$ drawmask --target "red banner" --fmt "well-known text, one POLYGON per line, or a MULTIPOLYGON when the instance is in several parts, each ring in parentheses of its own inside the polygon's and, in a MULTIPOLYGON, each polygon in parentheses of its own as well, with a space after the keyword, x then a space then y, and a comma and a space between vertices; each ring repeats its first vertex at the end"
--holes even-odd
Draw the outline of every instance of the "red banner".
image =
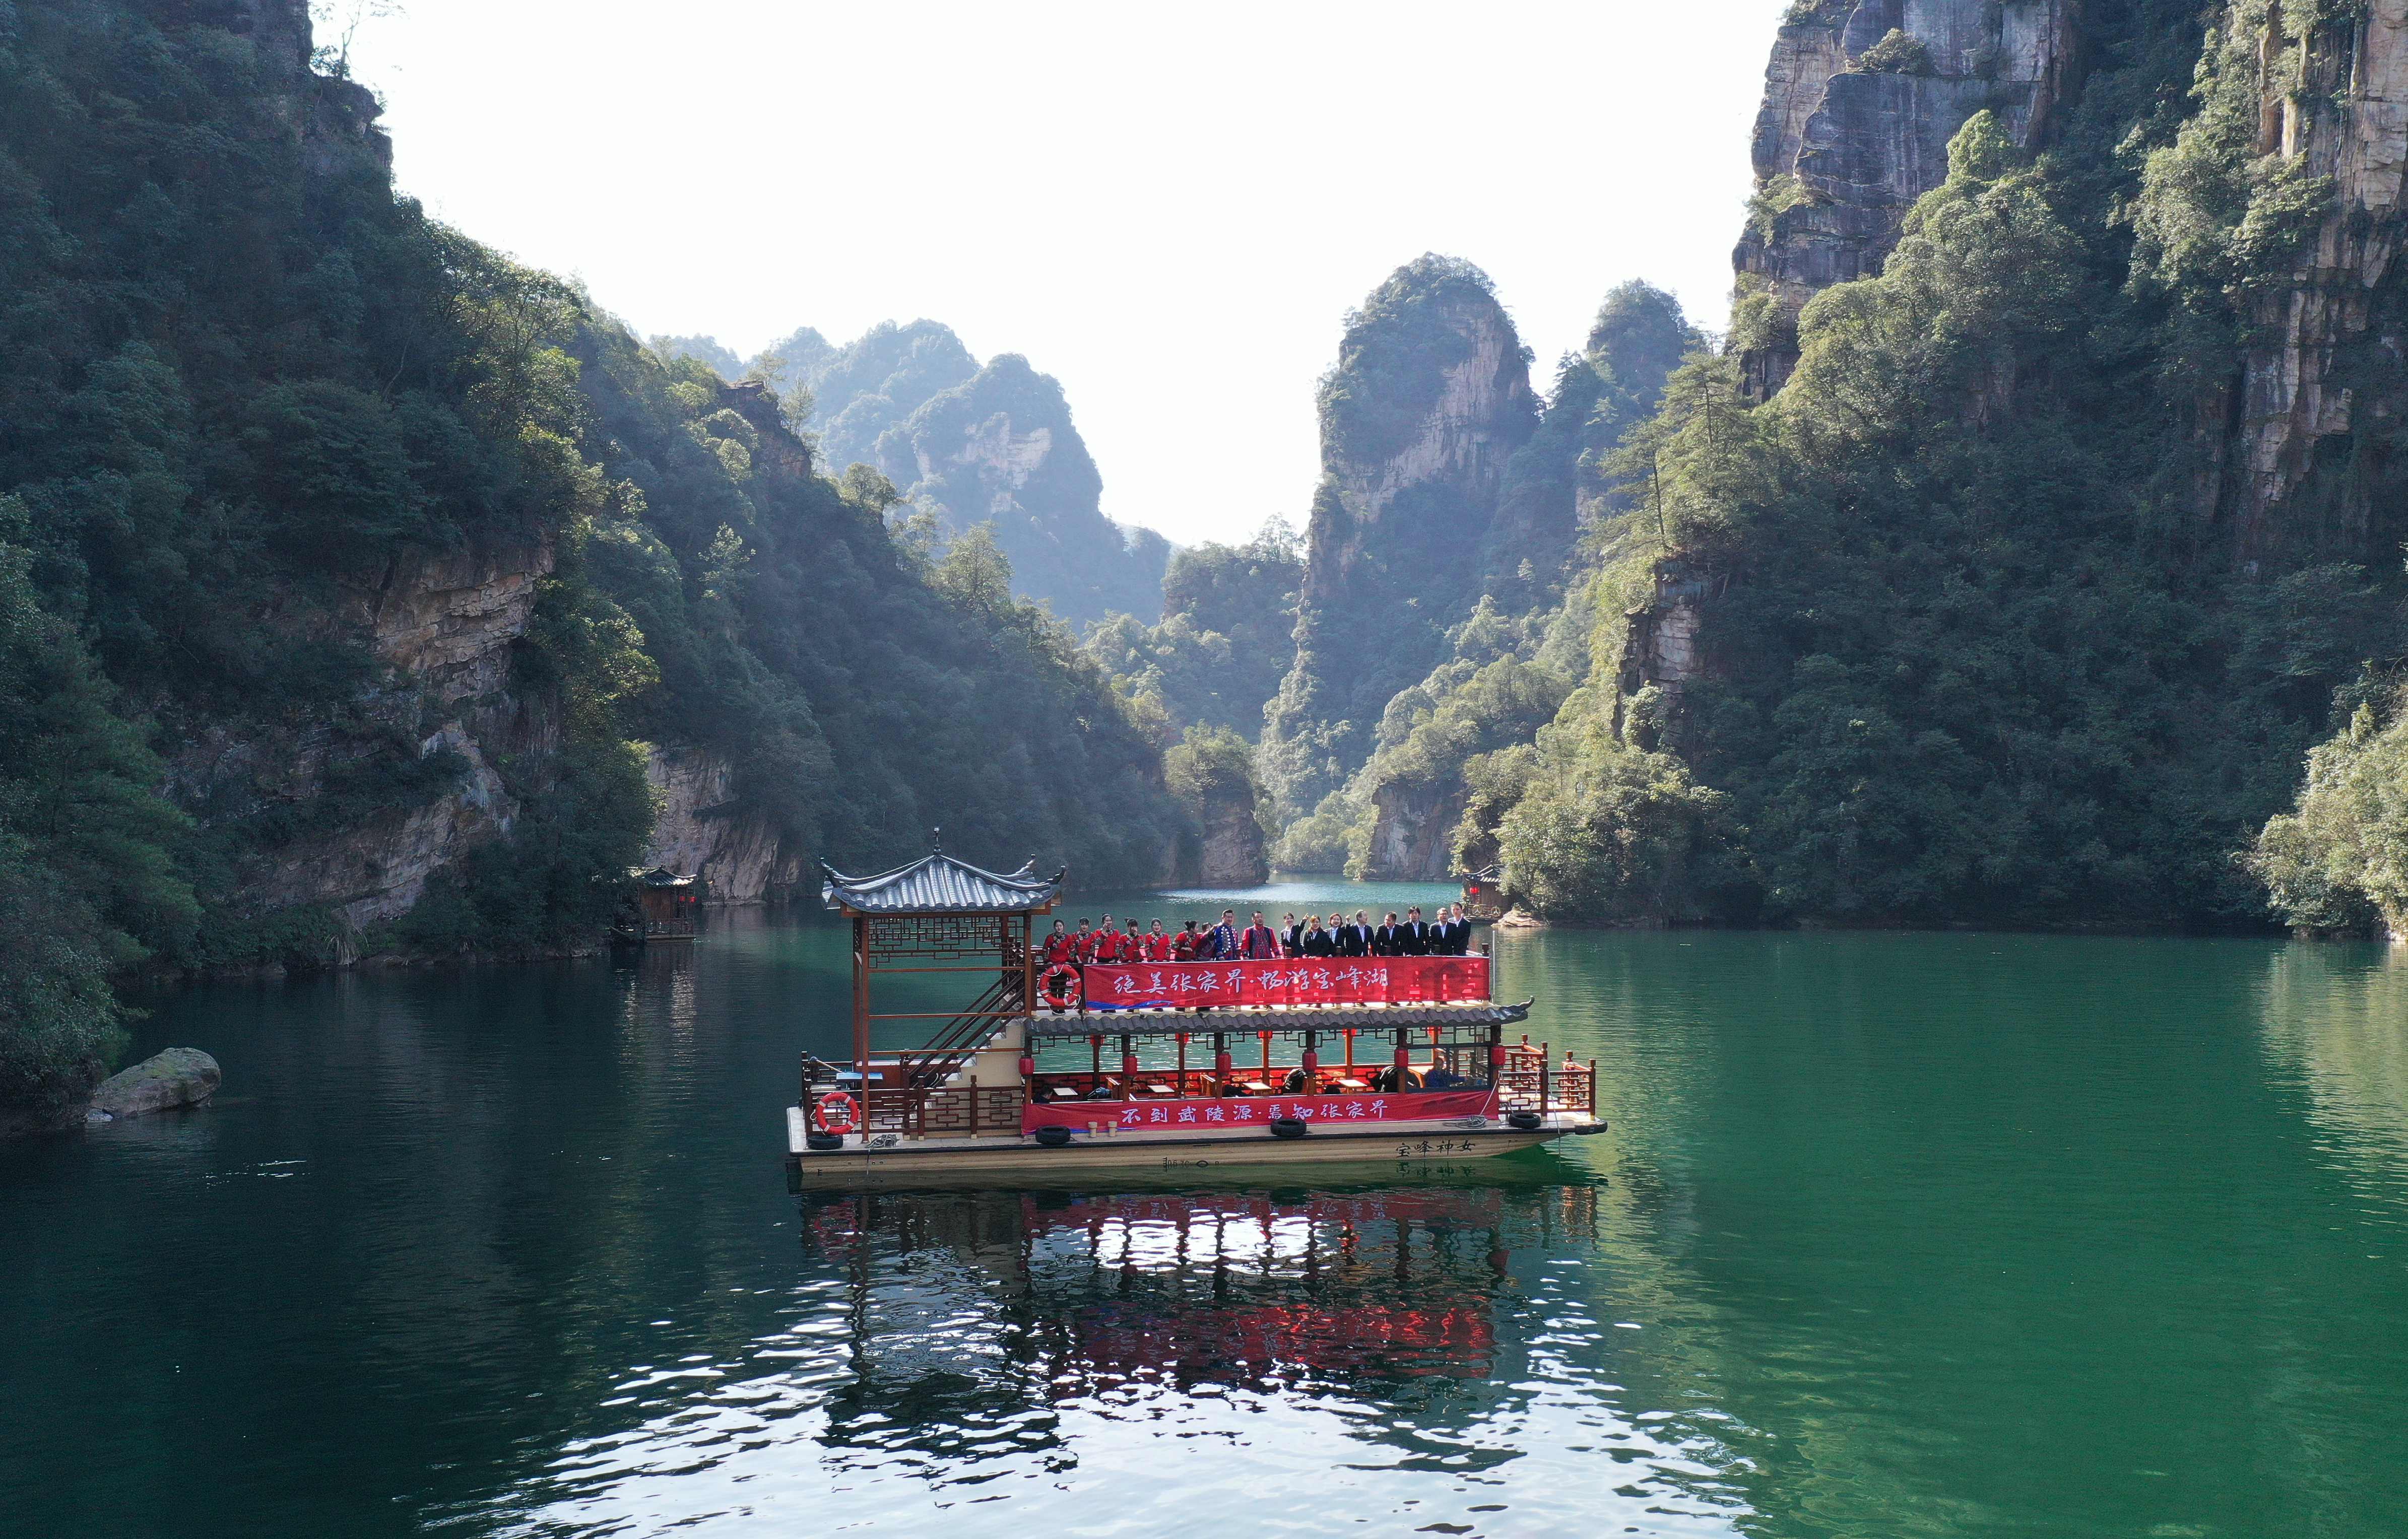
POLYGON ((1417 1004, 1488 999, 1490 960, 1482 956, 1434 956, 1268 960, 1087 965, 1082 974, 1086 1006, 1090 1009, 1294 1005, 1417 1004))
POLYGON ((1484 1090, 1347 1095, 1291 1095, 1100 1102, 1076 1101, 1025 1104, 1023 1111, 1024 1133, 1043 1126, 1063 1126, 1095 1134, 1225 1132, 1264 1128, 1269 1121, 1293 1119, 1310 1123, 1361 1130, 1383 1122, 1479 1117, 1492 1114, 1491 1094, 1484 1090))

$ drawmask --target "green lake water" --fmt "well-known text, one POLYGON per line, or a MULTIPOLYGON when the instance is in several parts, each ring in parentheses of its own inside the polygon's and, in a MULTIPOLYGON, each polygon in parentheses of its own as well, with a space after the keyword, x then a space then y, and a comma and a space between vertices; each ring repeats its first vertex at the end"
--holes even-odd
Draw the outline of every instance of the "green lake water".
MULTIPOLYGON (((136 1047, 205 1047, 228 1075, 212 1106, 0 1150, 0 1532, 8 1535, 780 1534, 1105 1535, 1256 1533, 2271 1536, 2408 1535, 2408 960, 2371 946, 2015 935, 1516 933, 1498 937, 1501 992, 1538 996, 1530 1034, 1599 1062, 1610 1135, 1419 1176, 1337 1166, 1323 1183, 790 1198, 779 1161, 798 1049, 842 1050, 842 932, 801 912, 718 916, 690 955, 213 985, 158 1000, 136 1047)), ((1443 888, 1275 890, 1273 906, 1441 900, 1443 888)), ((1174 920, 1208 904, 1146 898, 1112 905, 1174 920)))

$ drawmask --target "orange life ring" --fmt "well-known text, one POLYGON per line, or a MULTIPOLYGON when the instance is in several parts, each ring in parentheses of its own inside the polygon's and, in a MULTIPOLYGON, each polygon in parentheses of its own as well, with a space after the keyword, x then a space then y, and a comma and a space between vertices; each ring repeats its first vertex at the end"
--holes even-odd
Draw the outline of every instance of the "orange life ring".
POLYGON ((1039 976, 1039 985, 1040 993, 1049 1006, 1058 1013, 1081 1003, 1081 976, 1077 969, 1067 963, 1055 963, 1039 976))
POLYGON ((814 1117, 823 1132, 840 1134, 856 1131, 860 1127, 857 1104, 849 1093, 838 1090, 823 1096, 815 1104, 814 1117))

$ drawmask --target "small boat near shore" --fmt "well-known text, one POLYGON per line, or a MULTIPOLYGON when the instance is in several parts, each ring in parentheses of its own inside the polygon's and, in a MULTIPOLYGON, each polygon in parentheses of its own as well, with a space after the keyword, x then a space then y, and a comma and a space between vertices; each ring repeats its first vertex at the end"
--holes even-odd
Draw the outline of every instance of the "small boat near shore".
POLYGON ((1527 1019, 1532 1002, 1496 999, 1490 955, 1267 959, 1091 964, 1069 993, 1039 992, 1035 922, 1058 904, 1066 873, 989 872, 936 850, 905 867, 857 878, 824 866, 824 902, 852 922, 852 1052, 848 1063, 803 1056, 796 1103, 786 1109, 786 1165, 792 1189, 1017 1179, 1086 1172, 1166 1173, 1344 1162, 1459 1161, 1503 1155, 1566 1135, 1600 1133, 1594 1062, 1551 1062, 1549 1045, 1507 1040, 1507 1029, 1527 1019), (872 998, 881 976, 937 974, 982 980, 978 997, 956 1011, 877 1011, 872 998), (884 1022, 913 1022, 917 1047, 874 1047, 873 1038, 884 1022))

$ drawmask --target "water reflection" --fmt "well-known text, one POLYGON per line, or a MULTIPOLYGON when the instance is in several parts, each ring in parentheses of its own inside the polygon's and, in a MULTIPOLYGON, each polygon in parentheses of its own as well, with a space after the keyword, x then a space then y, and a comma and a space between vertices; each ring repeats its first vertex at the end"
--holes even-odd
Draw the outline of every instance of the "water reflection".
POLYGON ((1727 1441, 1710 1427, 1626 1415, 1598 1361, 1623 1323, 1600 1316, 1564 1261, 1598 1246, 1601 1187, 1529 1175, 1398 1190, 886 1194, 804 1200, 797 1282, 785 1326, 727 1360, 704 1353, 629 1369, 601 1404, 635 1418, 624 1432, 577 1442, 512 1503, 518 1532, 641 1532, 694 1520, 738 1532, 804 1515, 827 1527, 948 1512, 947 1526, 1018 1533, 1041 1518, 1086 1532, 1183 1532, 1213 1514, 1254 1527, 1319 1529, 1328 1513, 1444 1533, 1557 1532, 1570 1522, 1651 1533, 1730 1533, 1736 1513, 1727 1441))
POLYGON ((2294 946, 2281 949, 2269 962, 2264 988, 2264 1033, 2270 1052, 2298 1078, 2325 1151, 2369 1184, 2369 1190, 2400 1201, 2408 1198, 2408 948, 2294 946))

